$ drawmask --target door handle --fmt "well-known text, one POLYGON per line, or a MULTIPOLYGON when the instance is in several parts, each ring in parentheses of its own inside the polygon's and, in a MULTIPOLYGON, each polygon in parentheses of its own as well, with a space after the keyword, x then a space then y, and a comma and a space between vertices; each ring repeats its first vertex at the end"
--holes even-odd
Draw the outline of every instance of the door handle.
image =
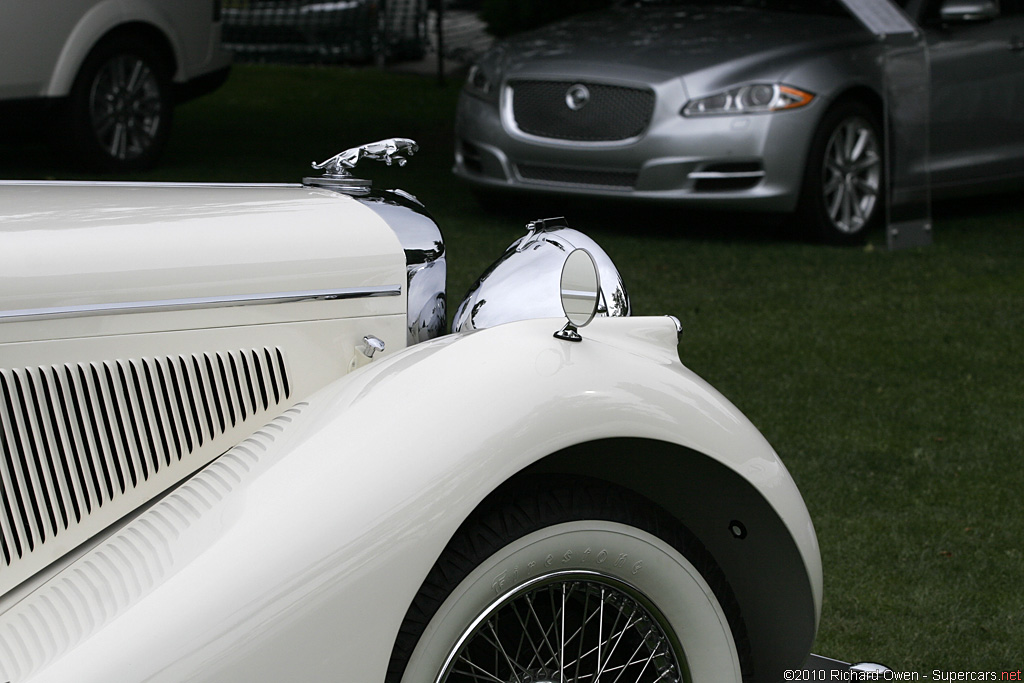
POLYGON ((1018 36, 1014 36, 1010 38, 1009 45, 1009 50, 1015 52, 1019 52, 1024 51, 1024 39, 1018 36))

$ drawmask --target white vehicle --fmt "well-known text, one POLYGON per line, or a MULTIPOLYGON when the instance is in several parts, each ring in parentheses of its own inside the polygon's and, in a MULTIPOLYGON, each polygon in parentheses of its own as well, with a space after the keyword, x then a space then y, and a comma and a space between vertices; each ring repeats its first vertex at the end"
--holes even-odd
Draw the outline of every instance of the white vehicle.
POLYGON ((783 463, 758 431, 727 399, 680 363, 677 321, 670 317, 629 317, 629 299, 612 262, 597 244, 559 219, 536 220, 487 272, 455 313, 454 332, 445 336, 445 245, 433 220, 410 194, 375 190, 346 170, 362 156, 402 164, 416 144, 397 138, 341 154, 301 185, 212 185, 39 182, 0 185, 0 681, 346 681, 361 682, 566 681, 777 681, 807 661, 821 609, 822 577, 817 541, 804 503, 783 463))
POLYGON ((40 113, 53 118, 54 134, 73 154, 93 166, 108 170, 136 170, 154 165, 168 137, 174 104, 215 90, 227 77, 231 57, 221 46, 221 0, 35 0, 31 2, 0 2, 0 44, 4 47, 0 65, 0 106, 10 116, 36 116, 40 113))

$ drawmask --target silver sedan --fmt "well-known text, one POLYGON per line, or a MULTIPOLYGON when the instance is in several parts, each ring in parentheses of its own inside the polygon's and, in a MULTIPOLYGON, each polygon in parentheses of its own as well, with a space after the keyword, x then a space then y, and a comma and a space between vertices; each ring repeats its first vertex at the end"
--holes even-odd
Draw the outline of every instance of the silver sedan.
MULTIPOLYGON (((818 237, 834 243, 856 242, 883 218, 886 204, 883 48, 838 2, 811 0, 631 0, 496 44, 471 69, 458 105, 454 173, 481 190, 515 190, 676 202, 698 207, 793 213, 818 237)), ((1015 0, 903 0, 903 10, 924 29, 931 66, 929 166, 933 187, 973 189, 1024 176, 1024 1, 1015 0)))

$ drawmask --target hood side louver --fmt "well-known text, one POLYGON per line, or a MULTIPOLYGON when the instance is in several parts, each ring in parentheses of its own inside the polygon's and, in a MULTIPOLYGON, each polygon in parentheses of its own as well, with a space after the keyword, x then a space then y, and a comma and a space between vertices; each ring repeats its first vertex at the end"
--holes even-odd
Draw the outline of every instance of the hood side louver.
MULTIPOLYGON (((195 354, 9 369, 0 369, 0 584, 9 589, 2 571, 58 539, 69 548, 86 538, 68 539, 88 516, 116 503, 126 493, 137 490, 169 470, 182 470, 182 476, 196 467, 189 456, 230 429, 287 401, 291 392, 283 355, 279 348, 259 348, 195 354)), ((177 480, 162 475, 160 487, 177 480)))
POLYGON ((153 590, 202 550, 201 539, 210 537, 209 529, 217 525, 226 502, 272 464, 280 453, 270 450, 307 405, 299 402, 272 420, 125 527, 99 545, 41 590, 33 594, 0 617, 0 681, 20 680, 81 642, 153 590))

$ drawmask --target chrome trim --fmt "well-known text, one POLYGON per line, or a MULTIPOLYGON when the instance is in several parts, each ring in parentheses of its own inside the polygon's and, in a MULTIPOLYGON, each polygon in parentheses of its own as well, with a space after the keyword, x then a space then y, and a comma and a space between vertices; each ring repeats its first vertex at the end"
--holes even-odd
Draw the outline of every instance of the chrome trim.
POLYGON ((567 107, 573 111, 578 111, 585 107, 589 102, 591 97, 589 89, 583 84, 577 83, 568 89, 565 96, 565 102, 567 107))
POLYGON ((446 260, 443 236, 435 221, 416 198, 400 190, 384 190, 359 198, 359 202, 372 210, 386 222, 401 243, 406 258, 407 292, 407 343, 411 345, 434 338, 444 333, 447 322, 446 279, 446 260))
POLYGON ((385 350, 386 346, 385 342, 377 337, 372 335, 363 336, 363 343, 359 348, 360 352, 364 354, 368 358, 372 359, 376 352, 382 352, 385 350))
POLYGON ((766 176, 766 171, 761 170, 757 171, 718 172, 714 171, 696 171, 688 174, 689 178, 696 179, 732 179, 755 178, 762 178, 766 176))
POLYGON ((136 187, 149 188, 153 187, 212 188, 250 188, 287 187, 294 188, 302 186, 296 183, 244 183, 222 182, 185 182, 163 181, 115 181, 55 180, 0 180, 0 186, 68 186, 91 187, 136 187))
POLYGON ((679 318, 673 315, 665 315, 674 323, 676 330, 677 336, 677 340, 681 339, 683 328, 682 324, 679 318))
POLYGON ((386 285, 360 288, 349 288, 333 290, 311 290, 290 292, 189 298, 165 300, 86 304, 80 305, 0 311, 0 322, 27 318, 34 319, 45 319, 144 312, 184 310, 198 308, 227 307, 314 301, 324 301, 402 295, 402 285, 386 285))
POLYGON ((329 177, 351 177, 350 170, 356 167, 360 160, 367 159, 382 161, 389 166, 396 162, 399 166, 404 166, 407 161, 406 156, 411 156, 418 151, 419 147, 415 141, 407 138, 390 138, 348 149, 322 162, 312 162, 312 169, 323 170, 325 175, 329 177))
POLYGON ((407 138, 390 138, 348 149, 322 162, 312 162, 312 168, 325 171, 321 177, 303 177, 303 185, 323 187, 348 194, 361 195, 368 194, 372 185, 371 180, 354 177, 351 172, 362 158, 381 161, 390 166, 394 163, 403 167, 407 162, 407 158, 417 152, 419 148, 416 142, 407 138))
POLYGON ((564 341, 571 342, 581 342, 583 338, 578 332, 578 328, 570 322, 567 322, 564 327, 557 331, 553 334, 554 338, 564 341))
POLYGON ((513 321, 541 318, 563 318, 560 291, 560 275, 568 254, 577 248, 584 249, 594 258, 599 274, 599 296, 597 317, 624 317, 630 314, 629 298, 621 275, 612 260, 594 240, 569 226, 563 216, 532 221, 526 225, 527 234, 511 244, 506 250, 478 279, 457 309, 452 320, 452 332, 459 332, 485 328, 513 321))
POLYGON ((850 672, 854 672, 863 675, 865 679, 877 680, 882 678, 885 673, 892 673, 891 669, 882 664, 870 662, 864 662, 850 665, 850 672))

